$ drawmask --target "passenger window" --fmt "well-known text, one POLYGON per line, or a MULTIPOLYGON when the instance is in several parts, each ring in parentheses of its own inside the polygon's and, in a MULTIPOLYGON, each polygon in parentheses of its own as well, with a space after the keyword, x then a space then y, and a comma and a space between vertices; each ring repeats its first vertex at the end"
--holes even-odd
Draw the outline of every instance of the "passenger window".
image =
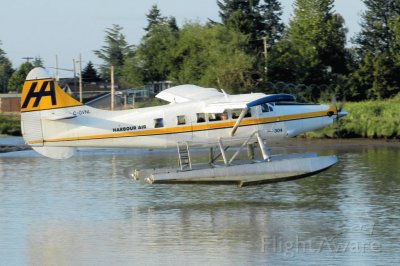
MULTIPOLYGON (((232 110, 232 119, 236 119, 239 118, 240 115, 243 110, 241 109, 234 109, 236 110, 232 110)), ((251 109, 248 109, 248 110, 244 117, 247 118, 247 117, 251 117, 251 109)))
POLYGON ((232 119, 236 119, 240 116, 241 110, 232 110, 232 119))
POLYGON ((164 127, 163 118, 156 118, 158 119, 154 119, 154 124, 155 126, 153 127, 158 128, 164 127))
POLYGON ((177 125, 184 125, 186 124, 186 120, 184 115, 180 115, 178 116, 177 117, 177 125))
POLYGON ((208 114, 209 120, 210 121, 215 121, 228 120, 228 115, 225 111, 224 113, 212 113, 208 114))
POLYGON ((206 122, 206 118, 205 120, 206 116, 205 113, 198 113, 196 114, 197 116, 197 122, 200 123, 206 122))
POLYGON ((217 119, 216 114, 212 113, 211 113, 209 114, 208 115, 208 121, 212 122, 213 121, 217 121, 217 119))

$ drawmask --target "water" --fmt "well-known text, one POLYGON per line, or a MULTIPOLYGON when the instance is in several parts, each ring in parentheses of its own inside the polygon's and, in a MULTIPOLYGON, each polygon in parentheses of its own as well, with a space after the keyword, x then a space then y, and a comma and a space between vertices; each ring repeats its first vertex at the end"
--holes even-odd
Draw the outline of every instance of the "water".
MULTIPOLYGON (((316 143, 303 150, 316 150, 321 154, 338 154, 339 163, 327 171, 312 177, 294 181, 251 187, 192 185, 149 185, 138 183, 124 176, 123 171, 125 167, 134 166, 141 168, 157 167, 176 163, 175 151, 83 151, 71 159, 63 161, 47 159, 31 151, 0 154, 0 265, 7 265, 175 265, 200 264, 222 265, 395 265, 400 263, 400 202, 400 148, 386 146, 342 145, 337 148, 333 144, 321 150, 316 143)), ((289 148, 276 147, 273 152, 286 152, 302 150, 298 145, 289 148)))

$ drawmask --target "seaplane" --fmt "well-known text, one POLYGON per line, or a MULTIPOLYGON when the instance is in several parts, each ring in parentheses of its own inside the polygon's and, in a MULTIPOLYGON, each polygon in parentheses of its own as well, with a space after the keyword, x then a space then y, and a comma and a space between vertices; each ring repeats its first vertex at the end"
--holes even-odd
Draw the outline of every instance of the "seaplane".
POLYGON ((325 127, 333 123, 337 119, 348 114, 332 105, 298 103, 293 95, 256 93, 229 95, 225 91, 193 85, 179 85, 160 92, 156 97, 170 103, 159 106, 113 111, 94 108, 83 104, 64 92, 44 68, 34 68, 27 76, 22 90, 21 103, 21 127, 24 141, 40 154, 53 159, 67 159, 74 155, 78 148, 144 148, 153 149, 172 148, 177 149, 177 165, 158 169, 131 169, 128 174, 135 179, 151 183, 232 183, 241 186, 289 180, 312 175, 327 169, 337 162, 337 156, 319 156, 313 153, 271 155, 269 143, 273 141, 282 140, 325 127), (192 164, 191 153, 198 148, 206 148, 210 151, 209 162, 201 164, 192 164), (245 159, 238 159, 241 152, 247 149, 249 156, 245 159), (260 155, 256 157, 253 152, 256 147, 260 155))

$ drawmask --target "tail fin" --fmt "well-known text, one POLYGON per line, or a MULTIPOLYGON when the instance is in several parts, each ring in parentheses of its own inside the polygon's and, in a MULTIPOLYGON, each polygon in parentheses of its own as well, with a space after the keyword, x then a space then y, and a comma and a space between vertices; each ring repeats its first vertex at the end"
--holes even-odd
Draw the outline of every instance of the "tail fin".
POLYGON ((54 80, 49 75, 43 68, 34 68, 28 74, 22 90, 21 107, 21 112, 26 112, 46 110, 62 108, 82 105, 80 102, 74 99, 62 90, 54 80))
POLYGON ((23 86, 21 100, 21 129, 25 142, 33 147, 38 152, 48 157, 60 159, 67 158, 73 155, 74 148, 66 147, 44 147, 44 143, 42 119, 47 115, 43 113, 55 112, 58 109, 83 105, 63 91, 45 69, 41 68, 35 68, 30 71, 23 86))

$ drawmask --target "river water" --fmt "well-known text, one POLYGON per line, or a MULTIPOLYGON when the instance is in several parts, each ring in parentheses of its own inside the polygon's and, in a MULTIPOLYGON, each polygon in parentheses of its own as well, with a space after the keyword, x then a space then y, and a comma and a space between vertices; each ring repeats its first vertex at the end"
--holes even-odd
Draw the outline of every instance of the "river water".
MULTIPOLYGON (((322 154, 338 154, 339 163, 327 171, 314 176, 293 181, 250 187, 195 185, 150 185, 138 183, 124 175, 124 168, 133 166, 139 168, 159 167, 177 163, 174 150, 156 151, 141 150, 123 151, 80 151, 76 157, 62 161, 47 159, 31 151, 24 151, 0 154, 0 265, 11 265, 220 265, 400 265, 400 148, 395 145, 354 145, 346 144, 321 146, 323 142, 300 143, 279 145, 272 149, 274 153, 306 151, 314 150, 322 154)), ((198 151, 196 158, 208 155, 204 151, 198 151)), ((3 143, 16 141, 3 139, 3 143)))

